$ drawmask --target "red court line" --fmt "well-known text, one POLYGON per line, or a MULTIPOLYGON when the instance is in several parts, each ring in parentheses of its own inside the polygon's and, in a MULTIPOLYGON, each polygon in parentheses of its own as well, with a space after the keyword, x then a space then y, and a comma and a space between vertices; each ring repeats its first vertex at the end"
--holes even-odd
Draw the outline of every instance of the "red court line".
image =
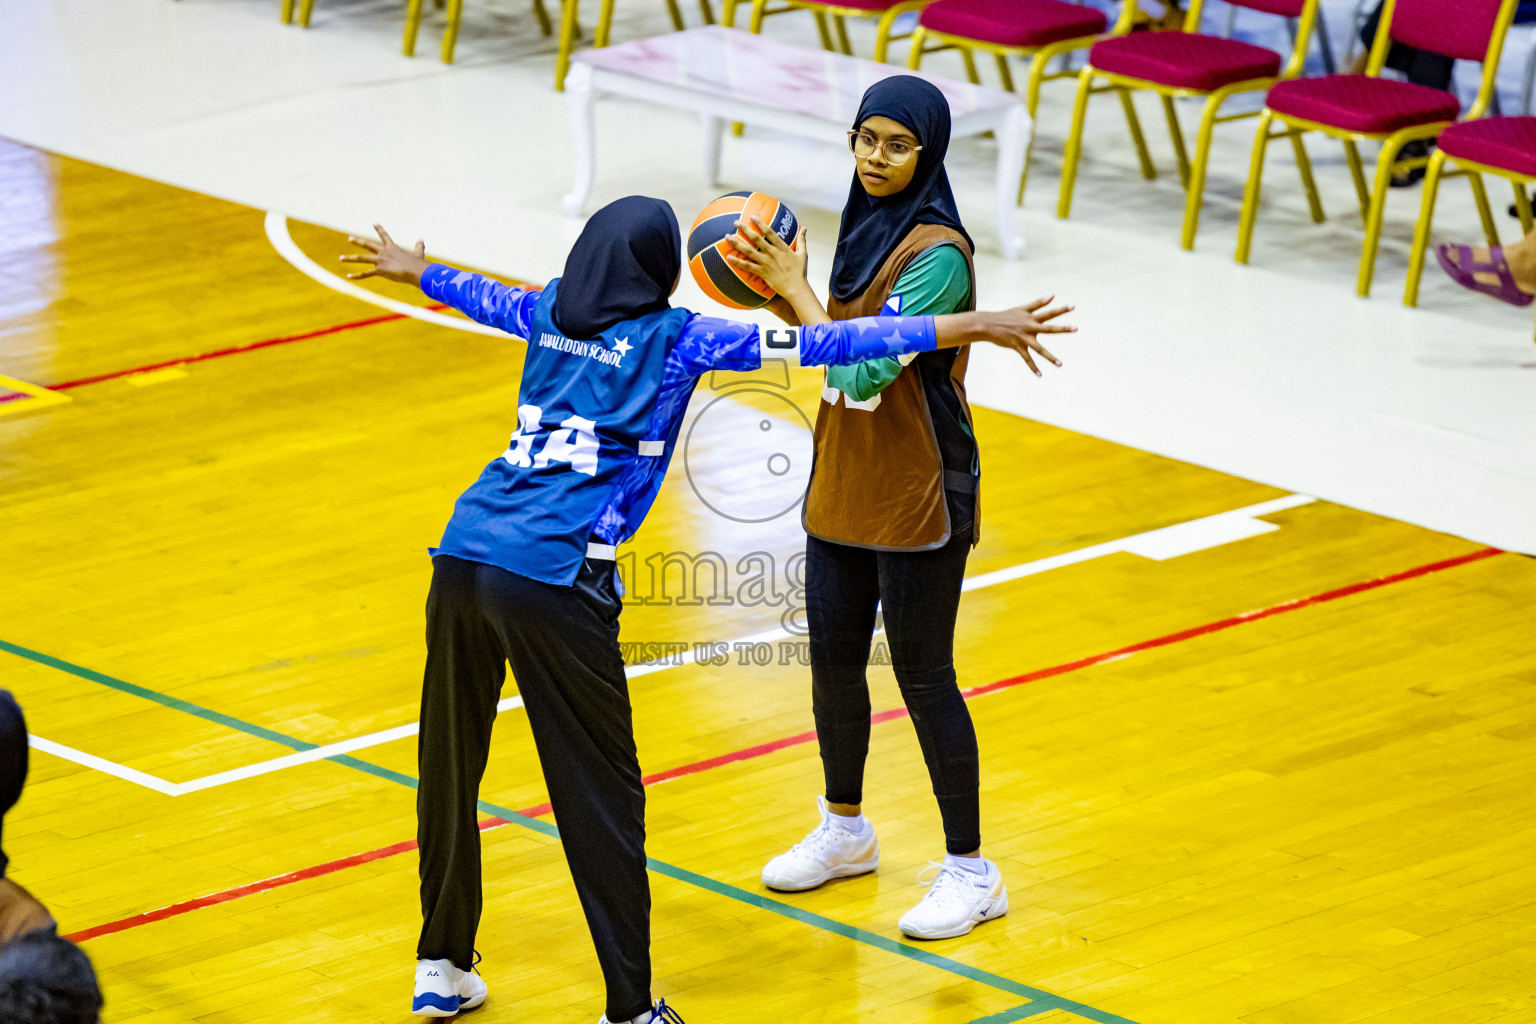
MULTIPOLYGON (((291 335, 277 337, 207 352, 81 378, 57 384, 44 386, 53 391, 62 391, 146 372, 207 361, 335 334, 388 322, 410 319, 407 314, 391 313, 291 335)), ((28 396, 16 393, 0 395, 0 403, 21 399, 28 396)), ((421 308, 437 311, 447 308, 444 304, 434 303, 421 308)))
MULTIPOLYGON (((966 699, 1083 669, 1289 612, 1359 594, 1503 554, 1503 550, 1489 547, 1382 577, 1291 600, 1091 656, 961 691, 966 699)), ((73 941, 81 942, 226 902, 414 850, 418 844, 413 840, 340 859, 91 928, 66 936, 73 941)), ((817 734, 809 731, 646 776, 643 781, 647 787, 811 742, 817 734)), ((881 710, 871 717, 874 724, 909 716, 906 707, 881 710)), ((482 832, 508 825, 504 819, 492 817, 478 823, 482 832)), ((535 817, 550 813, 548 803, 521 810, 520 815, 535 817)))
MULTIPOLYGON (((137 915, 70 934, 66 938, 77 943, 177 916, 199 909, 224 903, 244 897, 415 850, 419 843, 411 840, 277 876, 182 903, 137 915)), ((480 822, 480 830, 485 831, 508 823, 497 817, 480 822)))

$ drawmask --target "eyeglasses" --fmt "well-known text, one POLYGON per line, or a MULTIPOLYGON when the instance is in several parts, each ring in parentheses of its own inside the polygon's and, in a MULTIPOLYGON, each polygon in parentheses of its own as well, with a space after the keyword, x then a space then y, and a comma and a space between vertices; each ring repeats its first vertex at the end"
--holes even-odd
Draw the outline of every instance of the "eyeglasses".
POLYGON ((923 148, 900 140, 891 140, 881 141, 868 131, 857 129, 847 132, 850 151, 860 159, 869 159, 878 151, 882 152, 886 161, 893 166, 900 166, 909 161, 914 154, 923 148))

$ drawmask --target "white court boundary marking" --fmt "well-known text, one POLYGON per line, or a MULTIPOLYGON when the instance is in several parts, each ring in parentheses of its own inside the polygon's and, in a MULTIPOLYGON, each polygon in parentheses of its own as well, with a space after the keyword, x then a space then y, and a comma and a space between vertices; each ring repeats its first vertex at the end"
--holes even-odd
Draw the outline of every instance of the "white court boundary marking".
MULTIPOLYGON (((965 593, 1118 553, 1126 553, 1160 561, 1279 530, 1278 526, 1255 518, 1308 504, 1317 499, 1300 493, 1082 548, 967 578, 961 588, 965 593)), ((29 737, 34 748, 169 796, 182 796, 398 740, 419 733, 419 721, 177 784, 35 735, 29 737)), ((693 663, 710 652, 695 648, 670 658, 625 668, 629 679, 693 663)), ((770 643, 793 636, 781 627, 726 642, 731 650, 738 644, 770 643)), ((497 703, 498 713, 524 706, 520 696, 510 696, 497 703)))
POLYGON ((451 316, 377 294, 323 268, 302 251, 293 240, 289 231, 287 215, 274 211, 267 211, 264 224, 266 235, 276 251, 300 272, 328 288, 394 312, 458 330, 506 339, 515 337, 507 332, 472 321, 451 316))

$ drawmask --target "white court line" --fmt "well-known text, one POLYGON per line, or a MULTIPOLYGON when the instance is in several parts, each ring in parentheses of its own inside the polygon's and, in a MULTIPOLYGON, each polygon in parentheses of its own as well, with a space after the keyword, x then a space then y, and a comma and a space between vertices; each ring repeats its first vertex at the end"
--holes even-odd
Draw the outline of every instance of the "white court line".
POLYGON ((28 738, 31 747, 140 785, 168 796, 178 796, 176 784, 169 783, 159 778, 29 733, 28 738))
MULTIPOLYGON (((379 745, 417 734, 419 730, 419 721, 326 745, 181 783, 173 783, 148 774, 31 734, 29 738, 34 748, 137 784, 169 796, 180 796, 267 774, 298 765, 322 760, 379 745)), ((514 695, 503 699, 497 705, 497 714, 523 706, 522 697, 514 695)))
MULTIPOLYGON (((1277 499, 1098 544, 967 578, 961 586, 965 593, 1118 553, 1128 553, 1155 560, 1165 560, 1280 529, 1256 518, 1315 502, 1309 495, 1293 494, 1277 499)), ((419 733, 419 723, 411 723, 182 783, 173 783, 37 736, 30 737, 35 748, 170 796, 180 796, 387 743, 419 733)), ((673 657, 626 667, 626 676, 630 679, 693 663, 712 652, 695 647, 673 657)), ((779 627, 726 642, 728 648, 774 642, 794 635, 779 627)), ((519 695, 499 701, 497 713, 524 706, 519 695)))
POLYGON ((298 270, 319 283, 336 291, 386 309, 422 320, 459 330, 507 339, 514 337, 506 332, 466 319, 456 317, 377 294, 323 268, 302 251, 291 238, 286 215, 270 210, 265 216, 265 232, 276 251, 298 270))
MULTIPOLYGON (((962 585, 962 592, 972 591, 1117 553, 1131 553, 1159 561, 1276 530, 1278 526, 1253 518, 1312 503, 1315 497, 1293 493, 1281 498, 1071 551, 967 578, 962 585)), ((712 652, 695 648, 670 658, 640 664, 626 669, 627 678, 631 678, 694 662, 712 652)), ((732 641, 727 645, 769 643, 794 636, 781 626, 732 641)))

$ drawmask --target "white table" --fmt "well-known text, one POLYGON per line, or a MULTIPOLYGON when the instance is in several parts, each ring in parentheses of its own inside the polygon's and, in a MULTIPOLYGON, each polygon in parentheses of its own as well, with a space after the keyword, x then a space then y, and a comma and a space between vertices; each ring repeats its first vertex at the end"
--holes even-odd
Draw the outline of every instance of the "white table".
POLYGON ((711 186, 718 183, 722 135, 728 122, 758 125, 843 146, 865 89, 876 81, 897 74, 917 74, 942 90, 951 108, 953 138, 993 131, 997 140, 996 225, 1003 252, 1008 259, 1018 258, 1025 245, 1015 226, 1015 199, 1032 125, 1023 102, 1012 93, 839 54, 793 46, 737 29, 707 26, 578 53, 565 83, 575 149, 575 182, 562 203, 567 214, 580 215, 594 180, 596 153, 594 103, 599 94, 626 96, 699 113, 704 130, 704 172, 711 186))

